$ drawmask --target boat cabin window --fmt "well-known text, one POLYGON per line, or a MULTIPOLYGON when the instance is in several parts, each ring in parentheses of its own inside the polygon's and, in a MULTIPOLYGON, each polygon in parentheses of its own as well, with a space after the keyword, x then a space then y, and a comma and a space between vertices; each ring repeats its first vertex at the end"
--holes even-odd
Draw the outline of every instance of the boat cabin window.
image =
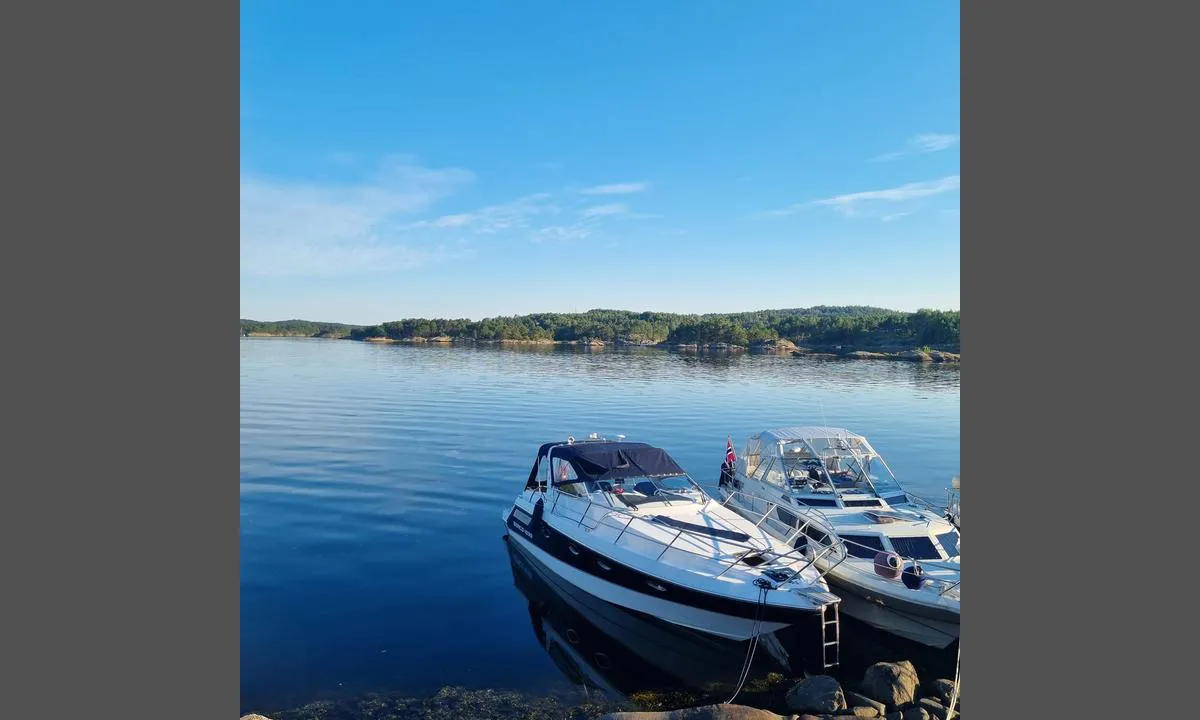
POLYGON ((896 552, 904 558, 913 558, 919 560, 936 560, 942 558, 930 538, 925 536, 907 537, 893 537, 889 538, 896 552))
POLYGON ((844 507, 882 507, 881 501, 874 499, 843 499, 844 507))
POLYGON ((767 478, 773 471, 778 475, 778 471, 775 467, 776 463, 774 458, 769 457, 757 464, 753 473, 748 475, 757 481, 768 481, 767 478))
POLYGON ((890 505, 897 505, 904 504, 908 503, 908 497, 903 494, 885 497, 884 500, 890 505))
POLYGON ((802 530, 802 534, 812 540, 822 545, 825 545, 829 543, 829 537, 827 534, 811 525, 809 525, 802 530))
POLYGON ((957 531, 952 530, 946 533, 936 535, 938 541, 949 557, 955 557, 959 555, 958 543, 959 535, 957 531))
POLYGON ((743 456, 745 460, 745 472, 747 476, 754 476, 761 462, 761 440, 757 438, 753 438, 749 440, 744 449, 743 456))
POLYGON ((860 535, 842 534, 840 536, 845 543, 848 553, 851 557, 858 558, 872 559, 879 552, 884 550, 881 538, 876 535, 860 535))
POLYGON ((805 497, 796 497, 795 500, 800 504, 811 507, 825 507, 829 508, 838 507, 836 500, 832 499, 805 497))
POLYGON ((577 497, 583 497, 587 492, 570 463, 555 457, 550 465, 551 481, 558 490, 565 494, 577 497))

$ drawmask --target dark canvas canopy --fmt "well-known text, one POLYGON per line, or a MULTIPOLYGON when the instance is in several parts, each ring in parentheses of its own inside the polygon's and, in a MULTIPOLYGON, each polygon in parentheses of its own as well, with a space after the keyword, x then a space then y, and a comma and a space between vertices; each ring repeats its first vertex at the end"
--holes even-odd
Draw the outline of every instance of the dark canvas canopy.
MULTIPOLYGON (((536 487, 540 464, 553 448, 553 456, 568 463, 574 470, 579 480, 615 480, 633 477, 648 477, 687 474, 664 450, 644 443, 620 441, 588 442, 584 441, 572 444, 548 443, 541 446, 526 487, 536 487)), ((554 485, 562 484, 555 478, 554 485)))

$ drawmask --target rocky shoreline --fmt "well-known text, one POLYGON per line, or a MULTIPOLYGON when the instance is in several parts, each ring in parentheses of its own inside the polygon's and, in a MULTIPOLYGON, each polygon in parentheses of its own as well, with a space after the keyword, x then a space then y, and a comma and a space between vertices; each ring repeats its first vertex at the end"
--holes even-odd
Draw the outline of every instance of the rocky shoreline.
POLYGON ((750 353, 770 353, 800 357, 840 359, 906 361, 925 363, 961 363, 961 354, 937 349, 888 349, 860 350, 842 346, 803 347, 786 340, 780 340, 757 343, 746 346, 721 343, 697 344, 680 344, 639 342, 620 340, 609 343, 601 340, 581 341, 559 341, 546 339, 532 340, 477 340, 453 338, 448 336, 397 338, 367 337, 363 342, 382 344, 488 345, 520 347, 527 346, 539 347, 572 346, 593 349, 602 349, 607 347, 646 348, 681 352, 750 353))
POLYGON ((778 675, 749 684, 737 697, 748 704, 695 704, 677 709, 660 709, 689 703, 651 693, 637 693, 621 704, 594 699, 576 705, 553 696, 534 696, 516 692, 448 687, 427 698, 373 695, 353 700, 316 702, 297 709, 270 713, 242 715, 241 720, 451 720, 459 717, 480 720, 845 720, 880 718, 886 720, 950 720, 950 700, 955 699, 953 718, 958 719, 962 701, 955 696, 955 682, 941 678, 923 685, 912 662, 878 662, 867 668, 862 680, 852 689, 844 688, 836 678, 823 674, 790 681, 778 675))

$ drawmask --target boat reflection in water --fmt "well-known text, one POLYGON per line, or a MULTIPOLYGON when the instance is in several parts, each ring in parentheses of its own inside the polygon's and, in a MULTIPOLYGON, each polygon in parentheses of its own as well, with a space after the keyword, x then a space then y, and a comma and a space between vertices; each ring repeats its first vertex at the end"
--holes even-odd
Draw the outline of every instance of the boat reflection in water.
MULTIPOLYGON (((601 600, 563 581, 521 547, 505 537, 516 587, 526 597, 536 639, 570 681, 586 693, 599 692, 614 702, 624 702, 636 693, 649 693, 664 698, 683 691, 693 703, 722 702, 732 695, 743 669, 749 642, 730 640, 691 630, 601 600)), ((907 659, 914 663, 921 677, 954 677, 957 641, 945 651, 904 639, 844 616, 842 661, 837 669, 824 671, 851 685, 857 683, 871 663, 907 659)), ((821 659, 801 650, 815 648, 815 635, 798 625, 762 635, 741 698, 746 698, 753 683, 774 672, 794 680, 806 674, 821 674, 821 659)))
MULTIPOLYGON (((605 602, 563 581, 518 544, 505 537, 516 587, 527 598, 533 628, 538 640, 569 680, 586 691, 600 691, 614 701, 623 701, 638 693, 666 694, 684 692, 716 702, 727 700, 739 683, 750 641, 735 641, 692 630, 605 602)), ((787 647, 813 647, 812 638, 795 638, 805 630, 788 628, 761 636, 746 682, 747 686, 773 672, 786 676, 802 675, 805 662, 787 647)))

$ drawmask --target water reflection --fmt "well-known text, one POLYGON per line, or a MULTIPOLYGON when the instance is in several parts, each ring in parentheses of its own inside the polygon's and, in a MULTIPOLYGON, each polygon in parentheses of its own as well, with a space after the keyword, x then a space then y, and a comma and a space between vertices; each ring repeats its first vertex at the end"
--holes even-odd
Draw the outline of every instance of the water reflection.
MULTIPOLYGON (((602 601, 570 585, 514 543, 506 541, 516 587, 527 598, 530 617, 537 640, 570 682, 589 692, 601 691, 610 701, 621 701, 640 694, 667 695, 683 691, 716 701, 728 699, 743 669, 748 643, 725 640, 679 627, 602 601)), ((799 670, 791 666, 799 660, 790 654, 779 637, 765 635, 753 660, 748 682, 772 672, 790 676, 799 670)))
MULTIPOLYGON (((506 541, 515 586, 527 600, 530 618, 537 641, 570 683, 586 694, 600 693, 607 700, 618 703, 650 696, 659 699, 677 697, 686 705, 726 701, 736 688, 747 653, 748 642, 736 642, 696 632, 602 601, 570 585, 513 542, 506 541)), ((803 629, 792 627, 762 636, 744 687, 763 689, 780 696, 791 684, 788 680, 772 687, 763 684, 771 673, 794 679, 809 674, 832 674, 849 687, 857 686, 867 667, 876 662, 906 660, 913 662, 922 678, 952 677, 958 642, 945 650, 938 650, 891 635, 843 615, 841 619, 841 664, 832 670, 819 667, 819 637, 803 629)))

